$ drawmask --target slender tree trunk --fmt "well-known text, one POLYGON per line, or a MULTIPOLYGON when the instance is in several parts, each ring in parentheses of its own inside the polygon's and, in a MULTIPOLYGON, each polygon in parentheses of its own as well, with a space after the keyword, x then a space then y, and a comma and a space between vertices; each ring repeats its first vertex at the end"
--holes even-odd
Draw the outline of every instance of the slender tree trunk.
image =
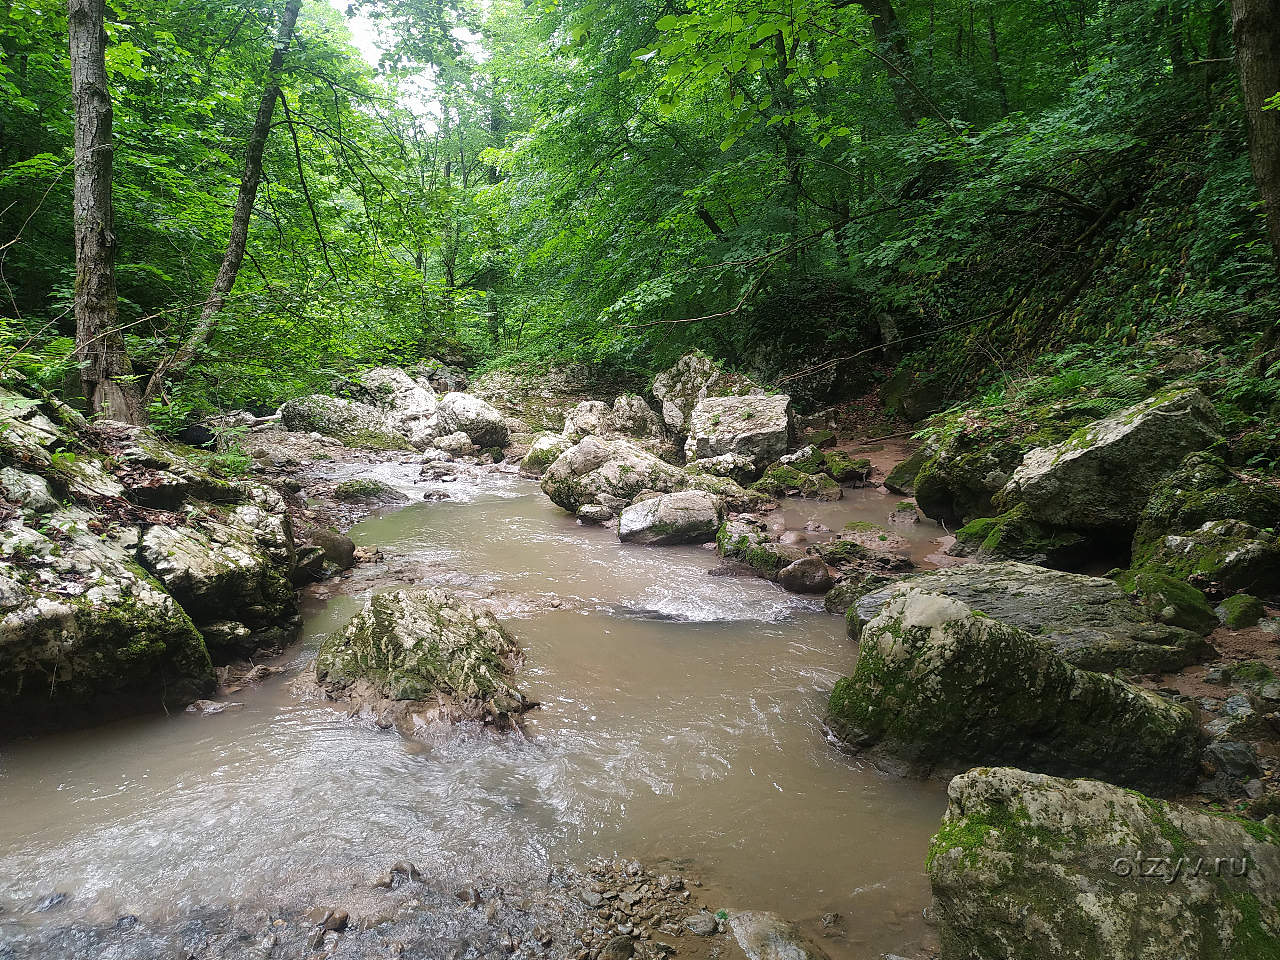
POLYGON ((1267 101, 1280 91, 1280 18, 1276 14, 1274 0, 1232 0, 1231 7, 1236 56, 1247 120, 1252 171, 1263 201, 1268 232, 1276 261, 1280 266, 1280 110, 1265 108, 1267 101))
POLYGON ((920 106, 908 80, 914 69, 906 33, 899 20, 891 0, 854 0, 871 18, 872 33, 889 65, 889 83, 897 110, 905 125, 913 128, 922 117, 920 106))
POLYGON ((1010 111, 1009 99, 999 53, 998 38, 993 9, 989 6, 987 14, 988 45, 994 71, 997 89, 1001 103, 1001 117, 1007 116, 1010 111))
POLYGON ((73 202, 76 266, 75 301, 77 374, 79 386, 72 384, 74 392, 85 399, 87 411, 132 423, 144 422, 142 410, 120 327, 114 269, 116 242, 113 227, 112 184, 113 163, 112 110, 105 66, 104 0, 68 0, 69 38, 74 109, 74 189, 73 202))
POLYGON ((302 0, 286 0, 282 18, 278 27, 268 70, 268 77, 248 143, 245 164, 233 215, 231 231, 225 256, 194 329, 176 352, 156 368, 148 384, 146 396, 151 398, 162 387, 165 377, 179 374, 187 367, 206 340, 233 287, 244 257, 250 223, 261 179, 264 153, 271 126, 275 105, 280 95, 280 79, 285 53, 291 42, 302 0))

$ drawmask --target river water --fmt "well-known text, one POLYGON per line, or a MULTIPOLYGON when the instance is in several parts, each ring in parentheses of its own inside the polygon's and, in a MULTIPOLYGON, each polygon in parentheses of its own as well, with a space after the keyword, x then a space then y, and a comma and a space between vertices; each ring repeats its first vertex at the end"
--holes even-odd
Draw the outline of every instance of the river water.
MULTIPOLYGON (((924 854, 946 802, 941 786, 884 777, 829 743, 819 722, 827 692, 856 659, 841 620, 761 579, 707 575, 719 560, 710 549, 622 546, 609 529, 583 527, 549 503, 533 483, 490 473, 481 479, 429 485, 452 496, 367 519, 351 530, 356 542, 381 546, 388 561, 319 587, 306 599, 303 638, 280 661, 287 673, 231 696, 240 705, 215 716, 146 717, 0 747, 0 935, 75 919, 106 923, 123 914, 163 918, 222 904, 313 896, 361 885, 395 859, 411 858, 444 884, 475 875, 537 877, 554 865, 616 854, 701 877, 707 897, 726 908, 772 909, 801 924, 838 960, 909 951, 926 940, 924 854), (306 666, 320 637, 342 623, 372 591, 414 584, 444 584, 494 606, 527 651, 520 684, 543 708, 528 715, 524 737, 461 727, 423 744, 349 720, 331 706, 300 695, 291 678, 306 666), (822 938, 821 917, 841 913, 840 936, 822 938), (55 891, 69 897, 52 911, 33 912, 40 900, 55 891)), ((837 504, 787 504, 787 523, 885 519, 896 501, 863 489, 837 504)), ((936 549, 937 527, 894 525, 918 560, 936 549)))

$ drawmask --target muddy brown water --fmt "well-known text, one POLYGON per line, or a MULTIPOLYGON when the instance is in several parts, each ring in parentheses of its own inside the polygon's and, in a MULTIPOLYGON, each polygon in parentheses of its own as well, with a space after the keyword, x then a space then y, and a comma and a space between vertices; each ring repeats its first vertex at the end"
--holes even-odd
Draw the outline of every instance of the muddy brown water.
MULTIPOLYGON (((582 527, 548 502, 533 483, 494 474, 444 485, 452 501, 420 503, 363 521, 351 533, 357 542, 381 545, 390 562, 318 591, 307 603, 304 637, 281 661, 295 671, 305 667, 320 636, 342 623, 372 591, 408 584, 443 583, 495 605, 528 652, 522 685, 544 707, 529 717, 524 738, 462 727, 422 744, 348 720, 323 703, 299 698, 287 674, 230 697, 242 705, 215 716, 145 717, 0 748, 0 934, 78 919, 106 923, 121 914, 161 917, 227 903, 300 901, 362 886, 394 859, 412 858, 445 883, 478 874, 537 878, 553 865, 618 854, 700 877, 712 905, 777 911, 807 928, 837 960, 910 952, 930 939, 921 912, 929 898, 923 858, 946 801, 942 786, 882 776, 830 744, 819 721, 828 691, 855 659, 839 618, 760 579, 707 575, 719 561, 709 549, 626 547, 609 529, 582 527), (53 891, 68 894, 67 902, 40 914, 33 907, 53 891), (831 911, 843 915, 836 928, 823 929, 820 918, 831 911)), ((850 520, 883 521, 898 499, 865 489, 836 504, 787 504, 788 522, 813 518, 835 528, 850 520)), ((936 550, 936 526, 896 527, 919 559, 936 550)), ((420 497, 425 487, 393 477, 420 497)))

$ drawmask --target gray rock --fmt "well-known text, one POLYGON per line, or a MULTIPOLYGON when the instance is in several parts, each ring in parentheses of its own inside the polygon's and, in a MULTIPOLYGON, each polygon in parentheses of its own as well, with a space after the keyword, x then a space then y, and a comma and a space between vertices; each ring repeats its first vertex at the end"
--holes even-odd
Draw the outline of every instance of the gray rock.
POLYGON ((619 539, 624 542, 648 545, 669 545, 714 541, 724 515, 724 504, 718 497, 703 491, 690 490, 661 495, 626 507, 619 516, 619 539))
POLYGON ((615 936, 608 941, 600 951, 598 960, 630 960, 634 952, 634 939, 629 936, 615 936))
POLYGON ((718 925, 716 916, 707 910, 702 910, 688 916, 683 921, 685 928, 696 935, 705 937, 714 935, 717 931, 718 925))
POLYGON ((779 394, 770 396, 710 397, 699 402, 690 416, 689 434, 685 447, 686 458, 691 460, 712 458, 726 454, 735 454, 751 460, 759 470, 785 454, 793 433, 789 396, 779 394))
POLYGON ((587 436, 600 436, 606 433, 606 418, 610 409, 604 402, 597 400, 580 401, 566 416, 562 435, 572 444, 587 436))
POLYGON ((681 357, 673 367, 657 376, 652 385, 652 392, 660 406, 664 423, 669 431, 678 436, 688 432, 690 415, 698 402, 710 396, 744 395, 759 390, 747 378, 724 371, 712 358, 697 350, 681 357))
POLYGON ((736 454, 724 454, 719 456, 690 461, 686 466, 686 470, 691 473, 707 475, 729 479, 740 485, 747 484, 759 475, 759 470, 749 458, 736 454))
POLYGON ((579 520, 587 524, 600 525, 605 524, 614 519, 614 514, 609 508, 599 504, 585 504, 577 510, 576 514, 579 520))
POLYGON ((12 467, 0 468, 0 496, 21 508, 24 515, 33 516, 54 510, 60 505, 54 497, 47 481, 37 475, 20 471, 12 467))
POLYGON ((837 682, 830 699, 828 721, 834 732, 853 747, 902 772, 925 776, 978 764, 1013 764, 1065 776, 1098 776, 1129 786, 1163 794, 1183 787, 1195 777, 1199 752, 1199 731, 1191 712, 1150 692, 1108 676, 1075 669, 1042 641, 948 597, 909 588, 896 592, 878 616, 863 627, 854 674, 837 682))
POLYGON ((876 616, 899 589, 916 588, 956 599, 986 615, 1044 639, 1066 661, 1083 669, 1108 670, 1123 667, 1145 672, 1177 669, 1205 658, 1212 650, 1198 633, 1153 621, 1148 613, 1131 601, 1114 581, 1012 562, 970 564, 915 574, 864 595, 856 603, 857 616, 864 622, 876 616))
POLYGON ((421 449, 427 447, 438 431, 437 410, 439 403, 435 391, 428 380, 414 378, 400 368, 382 367, 364 371, 359 378, 367 401, 387 411, 391 425, 406 437, 414 447, 421 449))
POLYGON ((1196 389, 1161 394, 1080 430, 1060 444, 1030 450, 996 498, 998 505, 1008 508, 1019 503, 1025 504, 1031 517, 1039 522, 1078 529, 1135 527, 1145 504, 1163 477, 1177 469, 1187 455, 1206 447, 1221 436, 1214 406, 1196 389))
POLYGON ((464 432, 478 448, 501 448, 507 446, 509 434, 505 418, 495 407, 477 397, 463 393, 453 392, 445 395, 440 401, 437 413, 440 433, 445 434, 464 432))
POLYGON ((733 914, 730 918, 729 925, 739 945, 750 960, 828 960, 825 952, 805 939, 795 927, 775 914, 751 911, 733 914))
POLYGON ((1280 917, 1280 835, 1261 824, 1246 825, 1179 804, 1164 803, 1098 781, 1061 779, 1005 768, 972 770, 950 782, 948 810, 929 853, 928 867, 943 956, 988 960, 1095 960, 1102 957, 1159 960, 1175 957, 1267 957, 1276 955, 1280 917))
POLYGON ((315 664, 315 678, 330 697, 352 700, 378 718, 410 732, 438 720, 480 719, 504 727, 533 704, 510 682, 521 653, 515 641, 489 613, 443 590, 400 591, 374 596, 348 624, 322 640, 315 664))
POLYGON ((467 433, 461 431, 457 431, 437 438, 432 442, 432 446, 437 449, 449 454, 453 457, 472 456, 477 452, 477 447, 467 433))
POLYGON ((663 424, 656 412, 640 397, 634 394, 623 394, 616 398, 612 408, 605 419, 606 427, 610 432, 638 438, 660 438, 663 433, 663 424))
POLYGON ((799 593, 824 593, 832 587, 834 580, 827 565, 819 556, 807 556, 790 563, 778 572, 778 582, 784 589, 799 593))
POLYGON ((521 461, 519 469, 522 476, 532 479, 540 479, 551 464, 566 450, 573 445, 571 440, 561 435, 550 433, 543 433, 535 438, 527 453, 521 461))
POLYGON ((322 394, 288 400, 280 409, 282 421, 288 430, 305 433, 316 432, 335 439, 349 446, 379 449, 407 449, 411 446, 405 436, 393 425, 387 412, 367 404, 322 394))
POLYGON ((608 440, 587 436, 559 456, 547 470, 542 479, 541 487, 554 503, 574 513, 584 504, 599 503, 615 511, 623 510, 641 491, 671 492, 686 485, 686 473, 622 439, 608 440))
POLYGON ((1257 754, 1250 744, 1237 741, 1214 741, 1205 746, 1204 757, 1218 773, 1235 780, 1245 780, 1258 776, 1261 772, 1257 754))

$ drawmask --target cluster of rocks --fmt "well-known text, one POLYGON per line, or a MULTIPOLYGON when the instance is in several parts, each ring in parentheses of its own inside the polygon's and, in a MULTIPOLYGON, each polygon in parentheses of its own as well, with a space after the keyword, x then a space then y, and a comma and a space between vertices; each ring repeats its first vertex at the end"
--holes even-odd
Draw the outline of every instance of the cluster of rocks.
POLYGON ((5 733, 95 719, 114 714, 181 706, 215 689, 214 665, 278 650, 294 636, 298 624, 295 587, 325 573, 333 545, 313 540, 294 525, 280 490, 266 484, 222 477, 205 460, 177 452, 148 430, 111 421, 90 424, 68 407, 12 376, 0 395, 0 583, 0 687, 3 691, 5 733))

